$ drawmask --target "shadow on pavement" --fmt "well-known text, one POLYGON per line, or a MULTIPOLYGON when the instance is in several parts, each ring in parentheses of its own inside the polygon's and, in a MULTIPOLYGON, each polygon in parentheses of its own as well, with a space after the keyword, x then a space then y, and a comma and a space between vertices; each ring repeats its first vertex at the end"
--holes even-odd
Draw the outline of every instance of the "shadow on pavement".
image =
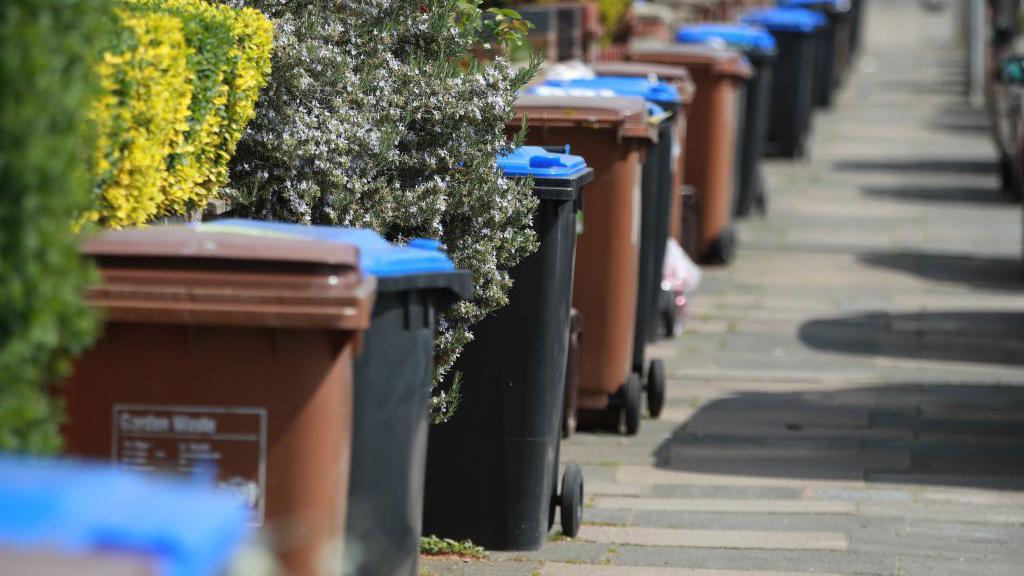
POLYGON ((934 202, 962 202, 1011 205, 1015 204, 1007 194, 991 187, 981 186, 967 186, 957 185, 935 186, 911 184, 888 186, 862 186, 861 191, 868 196, 911 201, 934 202))
MULTIPOLYGON (((928 128, 960 133, 972 133, 987 134, 991 132, 991 118, 985 110, 972 107, 965 99, 958 98, 953 101, 947 103, 939 108, 932 117, 932 121, 927 124, 928 128)), ((949 86, 957 85, 957 92, 963 93, 962 82, 959 78, 949 84, 949 86)))
POLYGON ((935 121, 928 124, 928 128, 935 130, 957 133, 982 134, 989 133, 991 129, 988 124, 987 120, 967 119, 962 119, 958 120, 952 119, 945 119, 947 120, 935 121))
POLYGON ((1024 490, 1024 387, 991 384, 951 385, 906 383, 815 392, 760 393, 746 392, 706 404, 658 448, 660 467, 702 473, 808 479, 857 480, 1024 490))
POLYGON ((859 255, 860 261, 869 265, 917 275, 928 280, 955 283, 978 288, 1019 291, 1024 290, 1024 266, 1019 258, 1001 258, 932 254, 921 252, 872 252, 859 255))
POLYGON ((813 320, 803 324, 798 331, 800 340, 811 348, 849 354, 1024 366, 1024 312, 980 311, 954 311, 895 314, 879 312, 835 318, 813 320))
POLYGON ((997 174, 998 167, 995 161, 981 160, 940 159, 894 160, 888 159, 872 160, 838 161, 833 163, 833 169, 840 171, 869 172, 918 172, 948 174, 997 174))
POLYGON ((872 87, 880 93, 889 94, 915 94, 926 93, 934 95, 960 95, 964 93, 964 84, 961 78, 952 75, 946 79, 928 79, 924 80, 914 79, 890 79, 877 81, 872 87))

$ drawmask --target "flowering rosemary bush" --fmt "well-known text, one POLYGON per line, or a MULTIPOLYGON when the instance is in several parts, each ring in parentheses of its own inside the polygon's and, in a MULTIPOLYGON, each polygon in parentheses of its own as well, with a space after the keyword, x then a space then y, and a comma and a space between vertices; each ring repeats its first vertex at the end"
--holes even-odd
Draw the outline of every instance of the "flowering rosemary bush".
POLYGON ((472 339, 470 326, 506 303, 511 282, 507 270, 538 247, 530 225, 536 205, 529 182, 506 180, 496 168, 496 157, 511 147, 504 127, 512 115, 516 92, 537 72, 537 62, 516 71, 500 56, 487 63, 466 57, 483 33, 495 42, 516 37, 518 23, 508 11, 492 10, 485 22, 477 0, 232 0, 261 10, 275 21, 275 45, 270 82, 261 95, 255 119, 248 125, 231 165, 231 191, 243 215, 274 220, 372 228, 391 241, 403 243, 414 237, 439 238, 455 264, 474 273, 474 297, 457 305, 440 319, 436 343, 433 418, 444 421, 453 409, 454 395, 441 387, 462 347, 472 339))

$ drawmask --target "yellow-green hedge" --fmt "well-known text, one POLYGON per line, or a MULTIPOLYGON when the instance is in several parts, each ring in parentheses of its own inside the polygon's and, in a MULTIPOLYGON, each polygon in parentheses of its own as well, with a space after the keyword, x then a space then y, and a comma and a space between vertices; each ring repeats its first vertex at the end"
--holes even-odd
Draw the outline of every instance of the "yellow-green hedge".
POLYGON ((238 10, 200 0, 123 0, 117 11, 119 30, 98 68, 103 93, 91 111, 99 133, 96 154, 97 181, 93 207, 84 220, 113 228, 143 224, 157 217, 178 214, 203 206, 227 181, 229 161, 246 124, 252 117, 259 92, 269 72, 273 25, 259 12, 251 9, 238 10))

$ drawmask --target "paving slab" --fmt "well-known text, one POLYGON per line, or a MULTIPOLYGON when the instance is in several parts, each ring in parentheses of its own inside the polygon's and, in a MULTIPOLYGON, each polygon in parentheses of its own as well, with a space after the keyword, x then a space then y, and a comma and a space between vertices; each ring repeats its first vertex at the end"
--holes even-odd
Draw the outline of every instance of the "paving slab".
POLYGON ((918 503, 870 501, 860 503, 857 507, 857 514, 863 517, 891 517, 918 520, 929 520, 968 524, 999 524, 1024 526, 1024 508, 1008 508, 1001 506, 986 506, 975 504, 937 503, 918 503))
POLYGON ((841 569, 843 574, 860 576, 899 575, 900 559, 898 553, 883 555, 854 551, 757 550, 657 547, 620 545, 611 561, 613 565, 624 566, 696 567, 701 568, 727 570, 800 572, 810 574, 831 573, 841 569))
POLYGON ((730 500, 722 499, 682 499, 603 497, 592 498, 591 507, 601 509, 659 511, 725 513, 776 514, 854 514, 857 510, 857 506, 851 502, 833 501, 767 500, 743 499, 730 500))
MULTIPOLYGON (((601 565, 597 566, 557 563, 547 563, 540 572, 545 576, 806 576, 806 573, 794 572, 724 570, 704 569, 670 568, 643 566, 601 565)), ((818 576, 840 576, 837 574, 821 574, 818 576)))
POLYGON ((553 561, 569 563, 590 564, 594 565, 602 563, 608 555, 609 544, 579 540, 568 540, 558 539, 553 541, 549 541, 540 551, 532 553, 531 556, 545 561, 553 561))
POLYGON ((621 483, 644 485, 688 485, 711 486, 789 487, 824 486, 847 487, 863 487, 864 483, 862 479, 840 478, 795 478, 786 476, 726 474, 703 472, 693 472, 685 470, 676 470, 665 468, 638 466, 620 466, 616 473, 616 480, 621 483))
POLYGON ((531 576, 535 570, 539 570, 540 562, 535 560, 508 561, 445 559, 423 558, 421 562, 419 576, 531 576))
POLYGON ((596 526, 584 525, 579 534, 581 540, 614 544, 629 544, 643 546, 659 546, 738 549, 805 550, 846 550, 849 546, 849 540, 845 534, 824 532, 791 532, 724 530, 692 530, 657 528, 596 526))
POLYGON ((650 511, 633 509, 629 525, 642 527, 702 530, 785 532, 809 532, 853 534, 869 525, 902 527, 902 520, 882 517, 868 518, 854 514, 839 514, 823 513, 817 514, 795 513, 758 513, 754 512, 738 513, 704 512, 662 510, 650 511))
POLYGON ((587 479, 585 486, 586 493, 593 496, 640 496, 652 493, 652 487, 643 485, 625 484, 614 482, 595 482, 587 479))
POLYGON ((798 487, 744 486, 716 486, 694 485, 657 485, 650 487, 650 494, 664 498, 687 499, 699 499, 703 498, 722 499, 787 500, 793 500, 802 498, 805 489, 798 487))

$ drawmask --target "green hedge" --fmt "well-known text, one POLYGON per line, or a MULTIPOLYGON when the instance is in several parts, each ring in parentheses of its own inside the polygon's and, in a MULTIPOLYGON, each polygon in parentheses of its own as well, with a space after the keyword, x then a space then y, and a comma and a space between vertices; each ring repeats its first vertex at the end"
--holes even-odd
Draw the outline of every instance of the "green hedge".
POLYGON ((92 72, 108 18, 103 12, 104 3, 93 0, 6 0, 0 3, 0 192, 0 449, 38 453, 53 452, 59 448, 59 407, 52 401, 46 384, 58 380, 68 369, 68 359, 91 341, 95 325, 80 296, 92 273, 78 258, 70 228, 75 214, 83 211, 89 200, 93 139, 86 116, 93 95, 92 72))
POLYGON ((102 84, 102 93, 91 113, 100 133, 96 153, 97 179, 94 208, 86 213, 86 221, 113 228, 144 224, 156 217, 182 214, 203 206, 227 182, 227 166, 246 124, 252 118, 258 94, 269 71, 273 37, 272 24, 258 11, 211 4, 203 0, 121 0, 116 11, 117 31, 97 68, 102 84))

